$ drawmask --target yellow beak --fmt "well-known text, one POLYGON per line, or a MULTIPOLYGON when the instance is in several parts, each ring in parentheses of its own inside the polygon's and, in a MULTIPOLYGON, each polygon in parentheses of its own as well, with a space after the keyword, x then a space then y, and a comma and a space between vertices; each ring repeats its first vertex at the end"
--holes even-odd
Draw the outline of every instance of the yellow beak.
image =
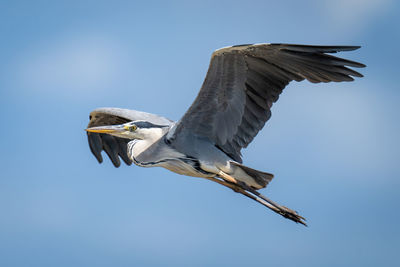
POLYGON ((88 132, 101 133, 112 133, 124 131, 124 129, 115 125, 111 125, 113 126, 105 126, 91 127, 84 130, 88 132))

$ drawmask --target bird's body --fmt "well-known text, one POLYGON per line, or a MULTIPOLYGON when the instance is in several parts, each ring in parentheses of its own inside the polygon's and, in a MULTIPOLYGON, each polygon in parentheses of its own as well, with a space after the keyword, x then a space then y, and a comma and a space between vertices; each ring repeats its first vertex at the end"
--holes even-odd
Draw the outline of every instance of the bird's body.
POLYGON ((133 163, 142 167, 162 167, 179 174, 212 180, 257 201, 285 217, 305 225, 302 217, 293 211, 272 201, 260 194, 257 190, 265 187, 274 178, 272 174, 255 170, 243 165, 240 150, 248 145, 262 128, 271 115, 270 108, 277 100, 284 87, 292 80, 300 81, 306 79, 312 82, 349 81, 353 80, 351 76, 362 77, 362 75, 346 66, 365 67, 361 64, 325 54, 357 49, 359 47, 343 46, 315 46, 276 44, 260 44, 235 46, 220 49, 213 53, 208 73, 197 98, 181 120, 176 122, 153 114, 132 110, 113 108, 105 108, 94 110, 91 114, 87 131, 91 150, 98 160, 102 162, 101 151, 104 149, 116 167, 120 165, 119 156, 129 165, 133 163))
POLYGON ((136 166, 147 167, 162 167, 179 174, 197 177, 209 177, 214 176, 210 173, 208 173, 200 169, 200 165, 199 160, 188 155, 183 154, 167 144, 166 143, 166 133, 158 135, 156 128, 155 130, 154 139, 140 140, 136 139, 128 143, 127 148, 128 156, 136 166))

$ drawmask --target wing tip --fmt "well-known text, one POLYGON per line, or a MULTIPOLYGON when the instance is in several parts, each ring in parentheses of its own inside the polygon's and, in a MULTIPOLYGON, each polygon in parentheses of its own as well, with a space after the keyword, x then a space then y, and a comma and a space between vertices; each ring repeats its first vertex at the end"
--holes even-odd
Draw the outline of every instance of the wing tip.
POLYGON ((276 43, 272 43, 269 45, 274 46, 280 46, 280 49, 285 49, 293 51, 306 52, 327 53, 333 53, 345 51, 353 51, 358 49, 362 47, 358 45, 357 46, 349 45, 312 45, 296 44, 276 43))

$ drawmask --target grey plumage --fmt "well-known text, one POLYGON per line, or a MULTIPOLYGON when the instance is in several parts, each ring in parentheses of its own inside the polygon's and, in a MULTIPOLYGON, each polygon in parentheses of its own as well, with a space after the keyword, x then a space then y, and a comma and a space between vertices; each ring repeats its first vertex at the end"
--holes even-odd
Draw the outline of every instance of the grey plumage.
POLYGON ((202 87, 195 101, 177 125, 173 138, 184 136, 186 131, 190 134, 194 134, 207 137, 238 162, 242 162, 240 150, 249 144, 271 116, 270 108, 278 99, 280 94, 286 85, 292 80, 299 81, 306 79, 314 83, 334 81, 349 81, 353 80, 351 76, 362 77, 359 73, 344 66, 364 67, 363 64, 335 57, 325 54, 334 52, 356 50, 358 46, 314 46, 275 44, 269 45, 256 45, 233 47, 217 50, 213 55, 207 75, 202 87))
POLYGON ((257 44, 255 45, 240 45, 219 49, 213 53, 208 71, 200 92, 191 106, 181 119, 176 123, 168 119, 152 114, 132 110, 111 108, 96 109, 91 114, 88 129, 88 139, 91 150, 100 163, 102 160, 101 151, 104 150, 117 168, 120 164, 121 157, 128 166, 133 162, 140 166, 160 166, 181 174, 202 177, 217 182, 259 202, 285 217, 304 224, 304 219, 295 212, 268 199, 256 191, 266 186, 274 175, 256 170, 242 165, 241 149, 247 147, 271 116, 271 107, 278 99, 282 91, 289 82, 307 80, 313 83, 353 81, 353 77, 362 77, 362 74, 348 67, 362 68, 363 64, 327 54, 345 51, 350 51, 360 48, 356 46, 319 46, 280 44, 257 44))

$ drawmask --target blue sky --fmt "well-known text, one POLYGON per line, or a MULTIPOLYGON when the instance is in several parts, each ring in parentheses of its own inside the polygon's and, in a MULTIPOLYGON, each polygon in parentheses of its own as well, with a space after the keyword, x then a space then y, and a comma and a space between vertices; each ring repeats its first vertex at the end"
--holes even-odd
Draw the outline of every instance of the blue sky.
POLYGON ((0 1, 0 112, 1 116, 0 241, 0 266, 387 266, 396 266, 400 235, 398 224, 400 142, 399 109, 400 95, 398 83, 399 3, 393 0, 354 0, 310 1, 148 1, 142 4, 131 1, 0 1), (285 90, 272 110, 273 116, 251 145, 243 151, 245 163, 254 168, 274 173, 275 179, 263 193, 272 199, 298 211, 308 219, 309 228, 297 225, 271 212, 259 204, 220 186, 204 180, 180 176, 162 169, 125 166, 115 169, 108 159, 100 166, 89 151, 84 130, 91 109, 105 106, 130 108, 154 113, 178 120, 194 99, 204 78, 212 51, 230 44, 276 42, 335 45, 361 45, 363 49, 339 55, 367 64, 361 71, 366 77, 351 83, 329 84, 292 83, 285 90))

